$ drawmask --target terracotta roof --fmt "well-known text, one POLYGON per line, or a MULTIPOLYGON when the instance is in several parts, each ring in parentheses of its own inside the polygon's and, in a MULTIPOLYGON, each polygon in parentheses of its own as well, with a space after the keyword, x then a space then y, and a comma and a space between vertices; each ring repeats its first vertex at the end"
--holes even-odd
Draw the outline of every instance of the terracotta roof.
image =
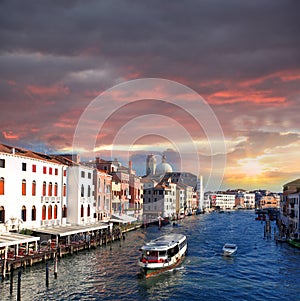
POLYGON ((13 154, 26 157, 46 161, 53 163, 57 163, 62 164, 56 158, 50 155, 44 154, 29 150, 23 148, 10 146, 2 144, 0 144, 0 152, 11 154, 13 154))

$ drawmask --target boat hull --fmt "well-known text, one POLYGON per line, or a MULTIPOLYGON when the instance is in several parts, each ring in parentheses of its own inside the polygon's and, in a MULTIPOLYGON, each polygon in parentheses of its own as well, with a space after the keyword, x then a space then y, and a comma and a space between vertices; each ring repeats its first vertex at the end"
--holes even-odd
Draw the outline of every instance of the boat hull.
POLYGON ((184 260, 185 256, 180 257, 175 263, 168 265, 162 265, 155 267, 153 265, 149 267, 150 266, 145 266, 141 267, 141 271, 143 275, 147 278, 154 276, 173 269, 180 265, 184 260))

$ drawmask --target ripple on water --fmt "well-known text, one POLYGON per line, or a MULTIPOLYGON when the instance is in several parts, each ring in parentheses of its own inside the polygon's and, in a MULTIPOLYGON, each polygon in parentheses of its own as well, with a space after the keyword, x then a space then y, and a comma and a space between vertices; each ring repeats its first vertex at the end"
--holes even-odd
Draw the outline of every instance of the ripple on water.
MULTIPOLYGON (((277 244, 272 240, 263 239, 263 224, 255 220, 254 212, 239 212, 228 214, 211 214, 189 217, 180 222, 182 227, 165 226, 159 232, 158 227, 150 227, 146 229, 141 229, 127 234, 125 241, 115 242, 110 251, 110 246, 100 248, 59 260, 57 281, 53 276, 53 263, 49 262, 50 271, 49 288, 45 288, 45 266, 41 264, 31 268, 27 268, 22 275, 22 300, 111 300, 204 300, 278 300, 282 301, 299 300, 300 292, 299 284, 300 274, 300 251, 285 244, 277 244), (137 263, 140 246, 151 239, 170 232, 178 232, 188 236, 189 253, 182 265, 178 268, 147 280, 139 277, 139 269, 137 263), (237 256, 232 258, 222 257, 222 245, 228 241, 237 243, 239 248, 237 256)), ((17 276, 14 278, 14 294, 9 297, 9 281, 0 282, 1 291, 0 300, 15 300, 17 276)))

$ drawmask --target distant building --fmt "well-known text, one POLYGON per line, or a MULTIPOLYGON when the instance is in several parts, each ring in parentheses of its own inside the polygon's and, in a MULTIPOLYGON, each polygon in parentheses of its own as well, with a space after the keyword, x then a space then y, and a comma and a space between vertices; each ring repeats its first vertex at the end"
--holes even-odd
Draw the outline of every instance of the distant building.
POLYGON ((209 195, 211 206, 211 208, 216 209, 227 210, 231 210, 235 208, 235 194, 217 193, 210 193, 209 195))

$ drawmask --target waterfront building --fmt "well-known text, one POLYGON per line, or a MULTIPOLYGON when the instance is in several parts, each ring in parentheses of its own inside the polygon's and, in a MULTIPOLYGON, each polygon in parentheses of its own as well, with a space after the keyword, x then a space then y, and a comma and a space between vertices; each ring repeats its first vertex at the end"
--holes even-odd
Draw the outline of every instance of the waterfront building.
POLYGON ((186 192, 185 188, 182 187, 178 185, 176 185, 176 212, 177 218, 181 217, 185 215, 185 211, 187 207, 186 200, 186 192))
POLYGON ((165 180, 160 182, 154 187, 149 186, 149 188, 144 187, 143 200, 143 205, 144 220, 148 221, 152 221, 157 220, 158 217, 167 218, 171 218, 176 216, 176 184, 172 183, 170 177, 167 181, 165 180))
POLYGON ((235 194, 217 193, 211 193, 209 194, 211 202, 211 206, 213 209, 230 210, 231 210, 235 208, 235 194))
POLYGON ((255 207, 255 193, 251 193, 243 191, 238 191, 236 195, 236 208, 245 209, 254 209, 255 207))
POLYGON ((103 221, 107 220, 111 217, 112 211, 112 176, 107 173, 96 168, 95 168, 93 172, 94 174, 94 179, 93 179, 95 190, 94 197, 96 204, 96 220, 100 221, 104 220, 103 221))
POLYGON ((4 231, 18 231, 22 229, 30 229, 45 226, 59 225, 67 223, 67 203, 66 199, 67 181, 67 165, 63 164, 54 156, 47 155, 21 148, 0 144, 0 228, 4 231))
POLYGON ((135 170, 133 170, 131 161, 129 161, 129 166, 127 167, 123 166, 116 158, 113 160, 104 160, 97 157, 95 162, 90 161, 85 163, 86 164, 94 167, 107 173, 112 176, 111 189, 111 213, 116 213, 120 214, 125 213, 129 215, 134 216, 137 218, 141 218, 143 205, 142 204, 142 195, 143 187, 141 181, 140 182, 141 177, 137 176, 135 170))
POLYGON ((279 208, 280 206, 280 196, 276 194, 270 193, 270 194, 262 196, 259 201, 258 206, 258 207, 262 209, 275 208, 279 208))
POLYGON ((92 223, 96 221, 96 204, 94 198, 94 184, 93 175, 94 171, 92 167, 86 166, 79 163, 73 162, 73 164, 68 167, 67 179, 67 183, 68 211, 68 222, 72 224, 83 224, 92 223))
POLYGON ((299 223, 300 225, 300 214, 299 210, 300 204, 300 178, 295 180, 288 183, 284 184, 283 188, 283 192, 280 203, 280 230, 282 235, 292 236, 297 235, 295 236, 300 236, 299 223))

